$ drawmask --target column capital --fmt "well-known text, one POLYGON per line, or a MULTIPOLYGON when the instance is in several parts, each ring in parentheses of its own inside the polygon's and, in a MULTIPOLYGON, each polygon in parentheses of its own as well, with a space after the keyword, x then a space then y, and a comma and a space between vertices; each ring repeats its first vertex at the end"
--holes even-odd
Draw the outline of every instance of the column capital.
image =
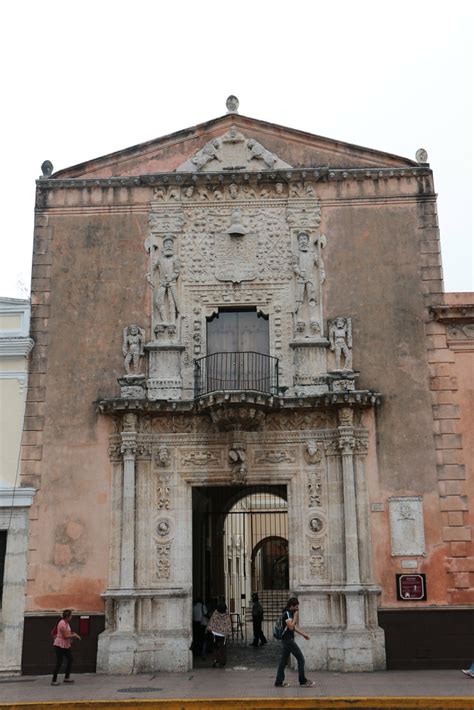
POLYGON ((124 459, 134 459, 136 455, 137 449, 137 437, 136 432, 122 432, 121 437, 122 441, 120 449, 122 455, 124 459))
POLYGON ((338 427, 339 435, 338 443, 338 447, 343 455, 352 455, 356 445, 356 439, 354 433, 353 427, 338 427))

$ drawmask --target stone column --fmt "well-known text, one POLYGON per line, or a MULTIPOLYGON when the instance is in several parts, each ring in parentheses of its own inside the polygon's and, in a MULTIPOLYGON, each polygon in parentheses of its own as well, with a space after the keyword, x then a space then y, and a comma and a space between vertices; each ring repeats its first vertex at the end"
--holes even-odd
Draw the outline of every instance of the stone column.
POLYGON ((360 583, 359 544, 357 524, 357 510, 353 453, 355 446, 355 439, 353 427, 353 413, 351 409, 344 407, 338 413, 340 426, 338 427, 339 437, 338 445, 341 452, 343 481, 344 513, 345 559, 346 583, 348 587, 346 594, 347 627, 361 627, 365 626, 364 609, 364 601, 361 595, 360 583), (349 588, 353 586, 353 591, 349 588))
MULTIPOLYGON (((122 519, 121 524, 120 589, 130 591, 134 589, 135 547, 135 459, 137 446, 136 415, 128 414, 124 417, 122 436, 121 452, 123 457, 122 519)), ((135 631, 134 614, 134 598, 129 598, 120 601, 117 610, 117 630, 124 631, 135 631)))

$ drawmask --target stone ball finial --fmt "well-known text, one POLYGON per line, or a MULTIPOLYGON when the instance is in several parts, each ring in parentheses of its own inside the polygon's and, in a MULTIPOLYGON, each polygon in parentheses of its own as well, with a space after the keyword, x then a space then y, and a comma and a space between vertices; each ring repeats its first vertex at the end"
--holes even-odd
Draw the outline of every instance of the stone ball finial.
POLYGON ((237 97, 233 95, 230 95, 227 99, 226 101, 227 113, 238 113, 239 103, 239 101, 237 97))
POLYGON ((41 167, 42 173, 42 177, 50 177, 53 171, 53 165, 50 160, 46 160, 42 163, 41 167))
POLYGON ((419 148, 416 152, 415 156, 418 163, 427 163, 428 159, 428 155, 427 151, 423 148, 419 148))

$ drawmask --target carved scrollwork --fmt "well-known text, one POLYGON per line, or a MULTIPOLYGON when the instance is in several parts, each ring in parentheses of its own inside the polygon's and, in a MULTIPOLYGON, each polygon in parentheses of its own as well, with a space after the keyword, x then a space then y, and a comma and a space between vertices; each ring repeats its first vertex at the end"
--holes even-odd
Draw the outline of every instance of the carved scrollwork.
POLYGON ((311 576, 322 576, 325 568, 324 547, 322 543, 314 543, 310 545, 310 553, 309 557, 310 571, 311 576))
POLYGON ((108 451, 109 457, 111 461, 117 461, 121 460, 121 456, 122 452, 121 447, 121 442, 111 441, 109 444, 108 451))
POLYGON ((215 467, 221 465, 221 457, 219 454, 212 451, 194 451, 182 454, 181 461, 181 465, 185 467, 215 467))
POLYGON ((163 478, 160 477, 157 484, 157 508, 160 510, 171 510, 171 499, 170 478, 167 476, 163 478))
POLYGON ((321 507, 321 487, 322 489, 321 477, 315 474, 308 476, 308 505, 310 508, 315 507, 321 507))
POLYGON ((163 579, 169 579, 170 576, 171 564, 170 558, 171 554, 171 543, 167 543, 165 544, 157 544, 156 547, 157 562, 156 577, 158 580, 163 579))
POLYGON ((266 464, 295 463, 296 459, 293 452, 289 452, 283 449, 272 449, 270 450, 264 450, 256 452, 254 461, 256 465, 266 464))

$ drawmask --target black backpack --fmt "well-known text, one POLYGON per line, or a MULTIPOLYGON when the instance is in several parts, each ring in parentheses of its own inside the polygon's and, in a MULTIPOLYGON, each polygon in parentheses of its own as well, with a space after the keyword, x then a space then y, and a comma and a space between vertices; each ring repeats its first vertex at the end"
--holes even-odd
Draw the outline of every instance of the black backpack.
MULTIPOLYGON (((286 624, 286 618, 284 621, 283 614, 275 621, 273 629, 273 637, 278 640, 282 640, 284 632, 285 632, 287 627, 286 624)), ((289 612, 283 612, 287 614, 289 612)))

